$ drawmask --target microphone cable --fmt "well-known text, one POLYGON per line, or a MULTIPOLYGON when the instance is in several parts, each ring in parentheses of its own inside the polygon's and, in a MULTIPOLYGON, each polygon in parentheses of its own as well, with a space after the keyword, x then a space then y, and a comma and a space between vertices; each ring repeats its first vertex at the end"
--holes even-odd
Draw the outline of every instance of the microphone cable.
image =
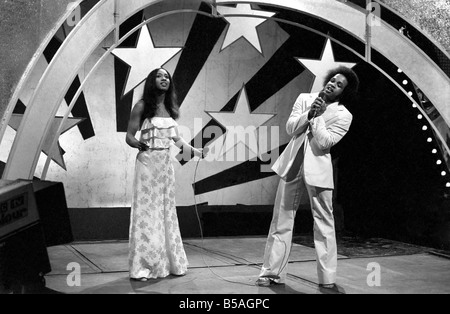
MULTIPOLYGON (((221 253, 222 256, 230 258, 232 255, 224 254, 224 253, 212 250, 207 250, 205 247, 203 230, 198 208, 196 197, 196 180, 198 168, 201 161, 201 157, 196 163, 194 174, 194 181, 193 185, 194 195, 194 203, 197 220, 198 220, 201 239, 201 248, 203 252, 202 255, 202 259, 204 263, 212 274, 222 280, 230 283, 248 286, 255 287, 255 283, 251 284, 235 281, 227 279, 220 275, 214 272, 210 266, 206 261, 204 252, 208 252, 218 254, 216 253, 221 253)), ((250 267, 254 266, 258 266, 260 264, 249 261, 244 258, 235 257, 230 259, 237 261, 233 258, 235 258, 243 260, 248 263, 241 266, 246 266, 250 267)))
MULTIPOLYGON (((244 258, 238 257, 218 251, 214 250, 206 249, 204 241, 204 234, 200 217, 198 207, 196 196, 196 181, 198 169, 200 163, 203 158, 199 158, 196 164, 194 172, 193 184, 194 198, 194 204, 197 220, 198 221, 201 239, 201 248, 203 252, 207 252, 220 255, 238 262, 236 259, 244 260, 247 264, 240 265, 251 267, 256 266, 260 267, 262 263, 256 263, 248 260, 244 258)), ((285 241, 281 240, 277 234, 277 236, 279 241, 284 244, 285 248, 283 257, 282 262, 282 266, 280 270, 276 276, 269 276, 267 277, 275 280, 280 279, 280 276, 289 263, 289 254, 287 254, 288 249, 285 241)), ((253 287, 257 285, 255 283, 251 284, 231 280, 227 279, 220 275, 214 272, 208 263, 206 262, 204 253, 202 253, 202 259, 204 263, 212 274, 222 280, 230 283, 248 286, 253 287)), ((295 226, 295 210, 292 210, 293 218, 293 229, 292 238, 294 234, 295 226)), ((293 238, 292 239, 291 244, 289 252, 290 253, 292 252, 293 244, 293 238)))

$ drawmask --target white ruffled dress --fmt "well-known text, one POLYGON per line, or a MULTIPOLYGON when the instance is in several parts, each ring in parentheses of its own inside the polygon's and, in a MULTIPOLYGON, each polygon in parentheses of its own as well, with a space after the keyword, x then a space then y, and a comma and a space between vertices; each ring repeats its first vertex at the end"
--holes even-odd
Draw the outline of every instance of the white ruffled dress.
POLYGON ((133 197, 130 223, 129 254, 130 278, 137 279, 145 278, 149 279, 162 278, 172 275, 184 275, 187 271, 188 263, 181 237, 176 209, 175 194, 175 176, 170 154, 170 146, 173 138, 176 134, 177 123, 171 118, 154 117, 150 121, 146 118, 141 129, 141 140, 146 142, 150 148, 148 151, 139 152, 136 163, 133 190, 133 197))

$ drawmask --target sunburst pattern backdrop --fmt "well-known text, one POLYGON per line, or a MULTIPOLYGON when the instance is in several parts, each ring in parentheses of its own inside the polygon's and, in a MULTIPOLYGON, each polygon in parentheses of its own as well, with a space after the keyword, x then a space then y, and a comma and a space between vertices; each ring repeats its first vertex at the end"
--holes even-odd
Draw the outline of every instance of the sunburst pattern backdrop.
MULTIPOLYGON (((131 108, 142 96, 144 82, 150 70, 163 66, 173 73, 181 109, 180 124, 185 132, 184 137, 193 144, 200 138, 200 146, 209 142, 212 156, 198 167, 196 190, 198 202, 213 205, 267 205, 272 203, 278 180, 268 169, 290 139, 283 128, 298 93, 320 90, 327 70, 338 65, 355 66, 358 59, 350 53, 340 60, 336 60, 331 39, 303 30, 265 19, 282 13, 245 4, 218 7, 218 13, 238 16, 216 19, 191 13, 177 14, 159 19, 144 26, 119 47, 115 49, 85 87, 75 107, 56 148, 50 153, 53 161, 45 179, 65 182, 69 207, 75 208, 98 207, 121 207, 130 205, 135 152, 127 147, 124 140, 131 108), (236 139, 230 147, 229 142, 236 128, 255 130, 255 137, 236 139), (230 158, 229 149, 245 151, 246 160, 230 158), (209 130, 217 130, 209 139, 202 135, 209 130), (257 139, 258 146, 252 150, 251 139, 257 139), (238 17, 253 14, 262 18, 238 17)), ((13 136, 35 85, 70 30, 66 25, 51 42, 35 71, 36 79, 31 81, 22 96, 10 123, 9 138, 13 136)), ((177 149, 173 149, 177 173, 177 201, 180 206, 193 205, 193 184, 196 160, 177 162, 177 149)), ((60 110, 62 116, 78 87, 91 67, 112 43, 114 38, 112 33, 90 58, 74 82, 60 110)), ((152 7, 137 13, 122 26, 121 33, 125 34, 146 19, 155 15, 155 10, 167 10, 162 3, 159 8, 152 7)), ((40 178, 50 144, 45 146, 35 175, 40 178)), ((208 13, 211 7, 204 2, 198 9, 208 13)))
MULTIPOLYGON (((373 224, 383 224, 394 208, 402 208, 391 221, 393 225, 414 205, 423 213, 428 201, 437 199, 449 191, 448 174, 450 135, 447 123, 448 115, 439 101, 444 98, 442 93, 436 93, 436 108, 429 100, 419 87, 431 83, 411 79, 407 75, 418 76, 416 69, 399 69, 382 49, 398 56, 397 46, 382 41, 376 42, 383 47, 372 49, 372 57, 368 60, 365 42, 329 21, 330 11, 319 18, 283 6, 241 3, 218 5, 216 17, 211 15, 211 1, 150 1, 152 5, 144 6, 121 23, 117 33, 113 31, 96 46, 72 81, 53 120, 49 122, 47 135, 43 139, 34 177, 64 183, 68 207, 74 209, 111 208, 130 208, 136 151, 125 145, 125 134, 131 110, 141 98, 146 77, 151 70, 162 66, 172 73, 181 109, 180 128, 185 139, 197 147, 211 147, 211 155, 199 164, 197 159, 182 159, 178 149, 173 148, 173 160, 176 171, 177 206, 184 207, 202 204, 213 206, 251 206, 269 209, 273 203, 279 178, 269 169, 290 140, 284 128, 298 94, 319 91, 328 70, 341 64, 353 68, 361 78, 361 91, 359 99, 348 106, 355 118, 348 136, 332 151, 336 168, 336 199, 345 209, 347 221, 357 228, 368 213, 381 213, 380 220, 372 219, 373 224), (116 47, 115 42, 132 31, 136 30, 116 47), (68 119, 63 118, 72 103, 68 119), (423 181, 428 189, 423 191, 423 181)), ((15 107, 4 133, 0 148, 0 161, 17 166, 10 154, 24 148, 19 145, 27 140, 22 121, 34 121, 25 114, 32 106, 44 78, 77 27, 77 15, 82 20, 102 5, 111 5, 106 0, 84 0, 49 42, 20 91, 15 107), (17 144, 18 135, 22 142, 17 144)), ((448 80, 446 64, 438 62, 446 55, 436 53, 425 58, 427 64, 438 63, 431 68, 448 80)), ((345 14, 356 12, 365 17, 351 0, 348 6, 332 3, 346 9, 345 14)), ((66 55, 76 56, 85 50, 82 43, 66 55)), ((401 44, 416 50, 406 37, 401 37, 401 44)), ((390 25, 390 36, 401 36, 390 25)), ((300 1, 305 10, 317 10, 300 1)), ((346 26, 359 25, 358 18, 346 26)))

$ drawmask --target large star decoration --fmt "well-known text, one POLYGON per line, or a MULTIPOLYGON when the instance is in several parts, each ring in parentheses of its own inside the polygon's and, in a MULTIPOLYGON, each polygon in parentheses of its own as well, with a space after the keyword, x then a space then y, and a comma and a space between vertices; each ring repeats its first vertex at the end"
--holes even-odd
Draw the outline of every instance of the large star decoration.
POLYGON ((328 39, 320 60, 312 60, 308 59, 296 58, 296 59, 315 75, 315 79, 311 92, 317 92, 323 89, 323 82, 327 75, 328 71, 339 66, 345 66, 350 68, 354 67, 357 63, 350 63, 336 62, 335 59, 332 47, 331 41, 332 40, 328 39))
POLYGON ((145 81, 149 73, 154 69, 162 67, 183 49, 181 48, 156 48, 153 42, 153 40, 147 26, 142 26, 140 33, 138 43, 136 48, 117 48, 112 51, 112 54, 119 58, 131 67, 128 77, 124 93, 124 95, 132 90, 145 81))
POLYGON ((259 156, 258 152, 252 149, 259 144, 257 143, 247 143, 248 140, 256 139, 257 137, 256 131, 264 124, 274 117, 274 114, 253 114, 251 113, 246 90, 244 85, 241 91, 234 112, 218 112, 206 111, 213 119, 227 130, 226 137, 226 142, 224 139, 224 146, 221 152, 224 154, 238 145, 243 143, 248 149, 250 159, 259 156), (250 138, 239 132, 254 132, 254 137, 250 136, 250 138))
MULTIPOLYGON (((64 117, 55 117, 51 125, 51 127, 48 133, 50 135, 45 138, 42 150, 46 155, 51 157, 53 161, 65 170, 67 170, 63 156, 62 157, 63 151, 58 141, 58 145, 54 146, 53 150, 50 152, 53 138, 61 124, 64 117)), ((65 122, 62 130, 61 135, 68 131, 85 120, 85 118, 68 118, 65 122)), ((13 114, 9 122, 9 126, 16 131, 18 130, 20 125, 23 118, 23 114, 13 114)))
MULTIPOLYGON (((256 28, 267 20, 264 18, 254 17, 228 17, 224 17, 229 24, 228 30, 222 46, 222 50, 233 44, 236 41, 241 38, 245 38, 250 44, 262 54, 262 49, 258 33, 256 28)), ((276 13, 257 10, 253 10, 250 4, 238 4, 236 8, 223 6, 218 6, 217 11, 222 15, 236 14, 243 15, 255 15, 269 18, 275 15, 276 13)))

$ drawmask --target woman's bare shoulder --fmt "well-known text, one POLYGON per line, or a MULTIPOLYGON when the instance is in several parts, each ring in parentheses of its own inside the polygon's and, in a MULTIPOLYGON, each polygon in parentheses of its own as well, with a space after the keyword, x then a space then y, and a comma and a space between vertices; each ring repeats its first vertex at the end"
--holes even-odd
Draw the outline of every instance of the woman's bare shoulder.
POLYGON ((142 100, 138 101, 135 105, 134 104, 133 111, 139 112, 143 112, 145 108, 145 102, 142 100))
POLYGON ((139 100, 135 105, 135 107, 142 108, 142 110, 145 106, 145 104, 144 100, 139 100))

